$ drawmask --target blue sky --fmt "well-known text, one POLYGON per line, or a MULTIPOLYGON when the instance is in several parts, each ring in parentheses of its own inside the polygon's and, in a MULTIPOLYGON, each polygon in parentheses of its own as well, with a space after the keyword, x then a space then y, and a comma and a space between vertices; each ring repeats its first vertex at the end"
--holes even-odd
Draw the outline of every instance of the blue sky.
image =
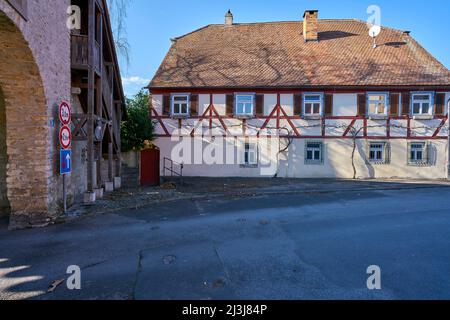
POLYGON ((141 88, 146 86, 155 73, 170 46, 170 39, 185 34, 208 24, 223 23, 226 10, 231 9, 234 15, 234 21, 238 23, 292 20, 301 20, 305 9, 319 9, 319 18, 327 19, 338 18, 356 18, 364 20, 368 18, 367 9, 369 5, 378 5, 381 9, 381 25, 403 30, 410 30, 413 37, 417 40, 441 62, 450 68, 450 3, 446 0, 429 0, 425 1, 409 0, 374 0, 370 1, 362 0, 302 0, 226 0, 164 0, 131 0, 127 18, 127 35, 131 47, 130 62, 128 69, 124 66, 121 70, 126 94, 130 96, 134 94, 141 88))

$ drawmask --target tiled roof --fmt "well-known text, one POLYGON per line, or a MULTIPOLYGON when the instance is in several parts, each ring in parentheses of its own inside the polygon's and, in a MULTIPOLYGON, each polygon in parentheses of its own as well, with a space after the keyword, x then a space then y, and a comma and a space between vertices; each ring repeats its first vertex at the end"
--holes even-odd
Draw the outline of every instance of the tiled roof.
POLYGON ((450 72, 411 37, 401 31, 383 27, 377 41, 378 47, 373 49, 373 40, 369 37, 367 24, 357 20, 319 20, 319 42, 305 42, 303 36, 303 22, 284 22, 224 25, 210 25, 176 39, 152 81, 149 87, 156 88, 218 87, 223 88, 268 87, 351 86, 432 86, 450 85, 450 72))

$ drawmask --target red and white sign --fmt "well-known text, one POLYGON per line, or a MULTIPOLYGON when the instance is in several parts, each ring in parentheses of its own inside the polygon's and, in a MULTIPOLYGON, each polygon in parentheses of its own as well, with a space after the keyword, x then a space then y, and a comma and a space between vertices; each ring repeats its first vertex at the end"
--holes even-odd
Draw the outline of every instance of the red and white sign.
POLYGON ((70 128, 67 126, 62 126, 60 130, 60 143, 62 148, 64 149, 68 149, 72 146, 71 145, 72 136, 70 128))
POLYGON ((59 117, 62 124, 66 126, 70 124, 71 122, 71 108, 68 102, 62 101, 59 107, 59 117))

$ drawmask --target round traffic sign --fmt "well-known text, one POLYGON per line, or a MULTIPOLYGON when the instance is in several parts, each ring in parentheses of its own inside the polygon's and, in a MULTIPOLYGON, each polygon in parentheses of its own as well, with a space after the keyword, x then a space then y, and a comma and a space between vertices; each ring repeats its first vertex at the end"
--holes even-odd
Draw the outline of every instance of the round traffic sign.
POLYGON ((65 149, 69 149, 71 145, 72 136, 70 128, 67 126, 62 126, 62 128, 60 130, 60 143, 62 148, 65 149))
POLYGON ((60 120, 63 125, 69 125, 71 122, 71 108, 68 102, 62 101, 59 107, 59 116, 60 120))

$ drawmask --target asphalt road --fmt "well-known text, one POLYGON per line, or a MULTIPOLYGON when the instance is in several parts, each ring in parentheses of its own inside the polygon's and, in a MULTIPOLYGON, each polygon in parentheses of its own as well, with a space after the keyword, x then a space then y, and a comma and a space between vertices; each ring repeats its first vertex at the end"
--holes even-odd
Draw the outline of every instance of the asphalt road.
POLYGON ((450 299, 450 188, 441 187, 432 189, 346 192, 294 195, 270 195, 258 197, 194 201, 184 200, 144 209, 84 218, 67 224, 41 229, 7 232, 4 224, 0 226, 0 299, 265 299, 450 299), (69 291, 63 281, 52 294, 45 292, 53 281, 67 279, 66 268, 71 265, 81 266, 81 290, 69 291), (381 290, 367 290, 367 270, 372 264, 381 267, 381 290))

